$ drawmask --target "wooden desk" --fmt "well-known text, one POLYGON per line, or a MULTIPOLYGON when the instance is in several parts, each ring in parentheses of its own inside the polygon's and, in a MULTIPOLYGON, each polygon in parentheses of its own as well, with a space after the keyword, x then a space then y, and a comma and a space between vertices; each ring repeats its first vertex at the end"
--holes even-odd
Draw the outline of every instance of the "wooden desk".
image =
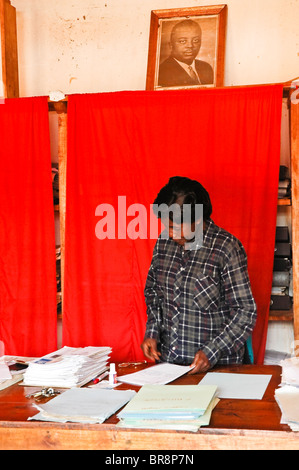
MULTIPOLYGON (((115 426, 118 420, 115 414, 103 424, 93 425, 84 425, 76 423, 59 424, 47 422, 27 421, 28 417, 36 414, 36 409, 31 405, 35 400, 26 398, 29 389, 18 384, 0 392, 0 450, 38 449, 47 450, 51 449, 88 450, 96 449, 111 450, 184 450, 221 449, 278 449, 299 449, 299 433, 291 432, 289 426, 280 424, 281 413, 274 397, 274 391, 280 383, 281 368, 277 366, 232 366, 213 369, 221 372, 271 374, 272 378, 262 400, 235 400, 221 399, 212 414, 210 425, 202 428, 196 433, 181 431, 147 430, 121 429, 115 426)), ((179 384, 197 384, 204 375, 183 376, 172 383, 179 384)), ((126 374, 138 370, 131 367, 118 368, 118 375, 126 374)), ((117 389, 138 388, 122 384, 117 389)))

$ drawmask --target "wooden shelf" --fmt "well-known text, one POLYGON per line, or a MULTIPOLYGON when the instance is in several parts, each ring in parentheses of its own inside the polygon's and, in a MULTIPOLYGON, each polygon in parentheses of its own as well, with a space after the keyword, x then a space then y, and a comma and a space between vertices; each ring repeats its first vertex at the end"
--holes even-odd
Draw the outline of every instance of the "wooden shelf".
POLYGON ((277 205, 280 206, 289 206, 293 205, 291 203, 291 198, 280 198, 282 199, 278 199, 277 205))
POLYGON ((293 321, 293 309, 289 309, 291 310, 270 310, 269 315, 269 321, 293 321))

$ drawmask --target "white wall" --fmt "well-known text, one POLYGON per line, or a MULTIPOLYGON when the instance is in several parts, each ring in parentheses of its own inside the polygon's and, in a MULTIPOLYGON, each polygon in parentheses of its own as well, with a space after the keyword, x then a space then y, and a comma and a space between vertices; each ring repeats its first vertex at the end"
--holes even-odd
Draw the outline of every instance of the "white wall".
MULTIPOLYGON (((48 95, 50 91, 58 89, 66 93, 88 93, 123 90, 141 90, 145 88, 150 20, 150 11, 156 9, 187 7, 216 4, 215 0, 10 0, 17 10, 20 87, 20 96, 48 95)), ((225 85, 241 85, 261 83, 283 82, 299 76, 299 0, 227 0, 228 10, 228 18, 226 50, 225 85)))

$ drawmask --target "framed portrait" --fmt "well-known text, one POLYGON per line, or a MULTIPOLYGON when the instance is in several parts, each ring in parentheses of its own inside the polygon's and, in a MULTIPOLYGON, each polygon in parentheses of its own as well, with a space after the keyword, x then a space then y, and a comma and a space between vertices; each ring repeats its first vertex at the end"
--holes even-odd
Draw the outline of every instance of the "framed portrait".
POLYGON ((225 42, 227 11, 227 5, 214 5, 188 8, 159 10, 151 11, 151 18, 146 89, 151 90, 178 89, 184 88, 218 87, 223 86, 224 70, 225 42))

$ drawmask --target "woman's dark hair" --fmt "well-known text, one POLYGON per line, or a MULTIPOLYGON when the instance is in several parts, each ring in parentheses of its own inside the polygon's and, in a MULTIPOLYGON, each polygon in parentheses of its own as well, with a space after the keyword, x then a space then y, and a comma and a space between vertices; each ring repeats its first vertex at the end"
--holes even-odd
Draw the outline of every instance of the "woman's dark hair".
MULTIPOLYGON (((191 210, 191 223, 195 221, 195 207, 198 203, 203 205, 203 220, 209 220, 212 213, 212 206, 208 192, 198 181, 192 180, 186 177, 175 176, 170 178, 167 184, 159 192, 154 202, 154 212, 158 218, 163 217, 163 210, 158 207, 165 204, 169 207, 173 204, 179 204, 180 208, 180 217, 183 213, 183 205, 187 205, 191 210)), ((169 217, 171 218, 171 212, 169 212, 169 217)))

